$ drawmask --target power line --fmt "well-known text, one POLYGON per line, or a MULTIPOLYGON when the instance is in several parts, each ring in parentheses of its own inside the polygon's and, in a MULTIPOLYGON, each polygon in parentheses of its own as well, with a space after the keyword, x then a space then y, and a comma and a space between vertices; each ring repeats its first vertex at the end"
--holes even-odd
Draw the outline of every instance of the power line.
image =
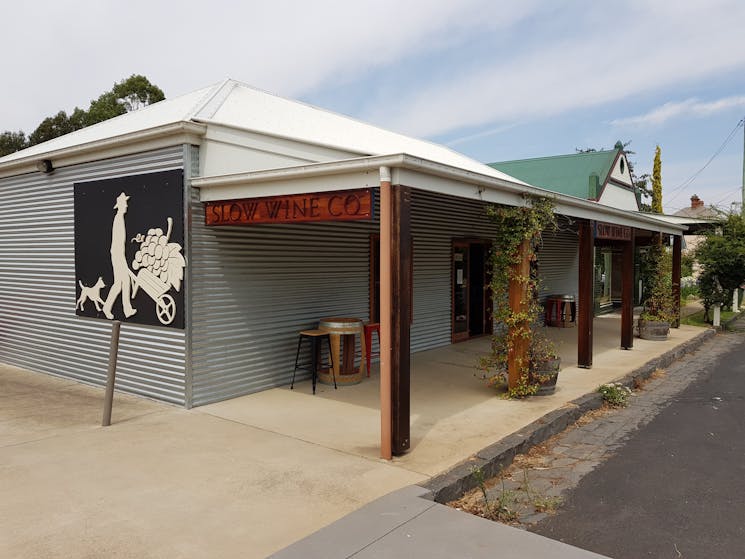
POLYGON ((739 186, 734 189, 726 194, 723 198, 714 204, 715 206, 721 203, 728 198, 733 194, 737 193, 742 191, 742 186, 739 186))
POLYGON ((724 141, 706 163, 706 164, 697 171, 682 183, 670 191, 670 194, 677 192, 679 193, 669 198, 668 203, 676 198, 680 194, 683 189, 691 184, 712 162, 723 150, 732 139, 739 128, 745 124, 745 118, 739 121, 724 141))

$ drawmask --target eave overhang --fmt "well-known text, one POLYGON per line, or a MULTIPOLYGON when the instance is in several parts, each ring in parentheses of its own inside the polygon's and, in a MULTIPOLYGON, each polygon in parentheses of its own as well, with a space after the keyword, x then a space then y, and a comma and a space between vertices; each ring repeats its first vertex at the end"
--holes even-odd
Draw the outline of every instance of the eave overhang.
POLYGON ((206 125, 188 121, 177 122, 93 141, 73 146, 47 151, 42 151, 0 163, 0 178, 19 175, 38 171, 37 163, 42 160, 51 160, 54 168, 66 167, 71 165, 147 151, 180 144, 199 145, 207 129, 206 125))
POLYGON ((219 176, 193 178, 190 185, 200 189, 200 200, 204 202, 358 188, 379 186, 381 166, 391 168, 393 184, 401 184, 424 190, 488 202, 515 206, 525 204, 526 194, 553 198, 556 213, 576 218, 601 221, 643 229, 678 235, 687 229, 685 225, 664 222, 642 213, 625 211, 583 199, 556 193, 517 181, 511 181, 450 166, 402 153, 349 159, 219 176))

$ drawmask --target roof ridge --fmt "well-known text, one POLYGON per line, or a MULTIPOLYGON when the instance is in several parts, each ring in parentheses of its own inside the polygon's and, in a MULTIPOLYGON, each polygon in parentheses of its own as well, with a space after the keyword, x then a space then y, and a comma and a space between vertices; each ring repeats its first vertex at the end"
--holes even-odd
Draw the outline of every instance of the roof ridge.
POLYGON ((615 148, 610 150, 598 150, 591 152, 580 152, 572 154, 565 154, 527 158, 517 159, 500 161, 496 161, 488 164, 489 165, 496 165, 512 163, 545 160, 563 158, 575 158, 585 156, 595 156, 601 154, 607 155, 614 154, 619 150, 615 148))
MULTIPOLYGON (((230 79, 226 81, 232 82, 233 88, 240 86, 259 93, 265 94, 285 102, 305 107, 314 110, 367 127, 375 129, 382 133, 391 134, 407 140, 418 142, 446 151, 456 156, 471 160, 475 163, 486 166, 487 164, 440 143, 433 141, 409 135, 386 128, 358 118, 315 105, 305 101, 286 97, 254 86, 238 80, 230 79)), ((199 119, 210 120, 214 113, 208 116, 204 116, 200 114, 193 117, 199 119)), ((344 147, 341 143, 335 147, 344 147)))
POLYGON ((208 119, 212 117, 224 102, 230 93, 236 86, 238 82, 230 78, 227 78, 214 84, 204 96, 196 102, 193 108, 185 115, 185 120, 204 118, 208 119))

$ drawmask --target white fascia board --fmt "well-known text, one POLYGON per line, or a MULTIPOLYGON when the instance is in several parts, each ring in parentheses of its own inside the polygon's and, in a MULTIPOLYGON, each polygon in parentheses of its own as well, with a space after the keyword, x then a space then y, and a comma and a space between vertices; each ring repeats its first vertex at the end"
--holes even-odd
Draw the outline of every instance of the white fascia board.
POLYGON ((213 177, 192 178, 191 185, 200 189, 200 200, 205 201, 259 196, 259 185, 265 188, 274 183, 269 189, 275 194, 286 194, 304 192, 303 186, 313 187, 313 192, 327 190, 356 188, 361 180, 372 186, 378 186, 380 166, 393 169, 393 182, 424 190, 490 202, 517 205, 525 203, 524 195, 546 196, 554 200, 556 212, 572 217, 594 220, 679 235, 685 230, 685 226, 667 223, 639 214, 606 206, 579 198, 558 194, 517 181, 513 182, 402 154, 375 156, 213 177), (330 178, 341 175, 339 182, 330 178), (318 180, 308 182, 311 177, 318 180))
POLYGON ((35 172, 39 172, 36 167, 37 162, 46 159, 51 160, 55 168, 59 168, 82 163, 148 151, 170 146, 184 144, 199 145, 206 131, 206 125, 186 121, 182 121, 149 129, 103 139, 83 144, 46 152, 39 153, 0 164, 0 178, 35 172))
MULTIPOLYGON (((380 186, 380 177, 378 168, 371 170, 352 171, 322 176, 299 176, 290 180, 257 181, 248 183, 215 185, 207 188, 200 187, 200 201, 205 202, 284 195, 347 190, 362 188, 374 188, 380 186)), ((200 186, 194 183, 197 179, 192 179, 192 186, 200 186)))
POLYGON ((363 154, 331 148, 320 144, 314 144, 254 131, 244 128, 211 122, 207 122, 208 128, 205 136, 205 140, 248 148, 269 153, 279 153, 303 160, 309 163, 324 161, 329 161, 360 157, 365 155, 363 154))
POLYGON ((392 168, 392 184, 398 184, 432 192, 491 203, 515 206, 523 205, 525 200, 522 192, 500 190, 435 175, 428 174, 421 171, 403 168, 392 168))

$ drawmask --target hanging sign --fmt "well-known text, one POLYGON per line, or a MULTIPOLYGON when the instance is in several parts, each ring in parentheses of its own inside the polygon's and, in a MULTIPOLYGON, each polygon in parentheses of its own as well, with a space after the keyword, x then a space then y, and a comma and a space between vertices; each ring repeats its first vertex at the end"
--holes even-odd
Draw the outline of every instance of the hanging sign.
POLYGON ((596 222, 595 238, 599 239, 628 241, 632 241, 632 231, 631 227, 601 222, 596 222))
POLYGON ((229 225, 271 223, 290 223, 324 221, 346 221, 371 219, 373 215, 373 196, 371 188, 354 190, 301 194, 234 200, 205 202, 205 225, 229 225))

